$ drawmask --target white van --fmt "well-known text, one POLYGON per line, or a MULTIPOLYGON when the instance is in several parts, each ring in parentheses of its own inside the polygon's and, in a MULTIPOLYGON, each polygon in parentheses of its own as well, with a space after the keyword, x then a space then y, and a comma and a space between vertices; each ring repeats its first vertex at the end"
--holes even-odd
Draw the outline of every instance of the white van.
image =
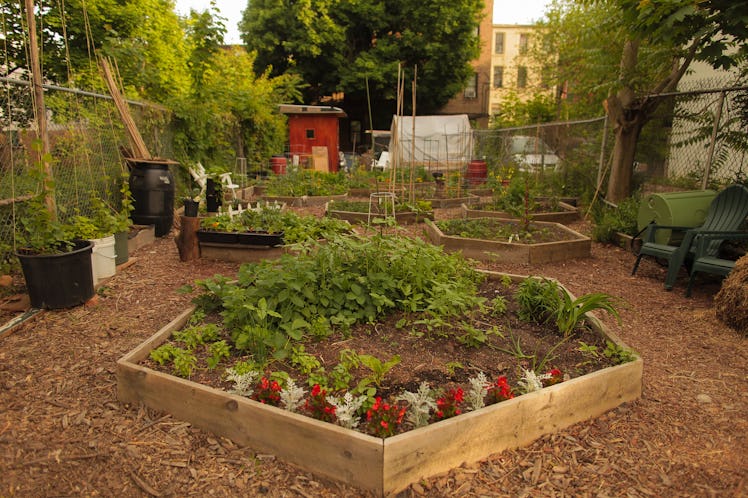
POLYGON ((550 169, 555 171, 559 171, 561 167, 560 159, 555 153, 552 148, 545 143, 542 139, 532 136, 513 136, 508 138, 508 151, 513 160, 517 163, 519 170, 524 171, 537 171, 543 169, 550 169))

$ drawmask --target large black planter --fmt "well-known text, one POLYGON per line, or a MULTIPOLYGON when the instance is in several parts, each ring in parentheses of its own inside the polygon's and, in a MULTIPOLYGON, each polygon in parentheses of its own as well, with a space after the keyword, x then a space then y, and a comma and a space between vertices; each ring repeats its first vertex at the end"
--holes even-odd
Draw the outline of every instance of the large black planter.
POLYGON ((73 307, 84 303, 94 296, 94 289, 91 257, 93 245, 90 241, 77 241, 72 251, 59 254, 37 254, 21 249, 16 254, 21 264, 32 308, 57 309, 73 307))
POLYGON ((284 233, 251 232, 222 232, 201 229, 197 231, 197 235, 199 242, 206 243, 233 244, 274 247, 279 245, 283 245, 283 239, 284 233))

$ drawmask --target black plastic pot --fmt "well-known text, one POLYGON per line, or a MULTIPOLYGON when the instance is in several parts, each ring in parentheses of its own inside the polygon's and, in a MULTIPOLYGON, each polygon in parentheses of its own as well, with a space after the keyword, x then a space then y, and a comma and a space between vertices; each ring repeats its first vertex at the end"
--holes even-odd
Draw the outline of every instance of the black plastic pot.
POLYGON ((218 212, 218 208, 222 205, 222 193, 220 184, 211 179, 207 179, 206 188, 206 210, 210 213, 218 212))
POLYGON ((199 201, 195 201, 191 199, 184 199, 184 217, 198 217, 199 201))
POLYGON ((16 254, 21 264, 32 307, 36 308, 53 309, 67 308, 83 304, 94 296, 92 261, 91 257, 93 245, 90 241, 76 241, 73 250, 59 254, 37 254, 21 249, 16 254))

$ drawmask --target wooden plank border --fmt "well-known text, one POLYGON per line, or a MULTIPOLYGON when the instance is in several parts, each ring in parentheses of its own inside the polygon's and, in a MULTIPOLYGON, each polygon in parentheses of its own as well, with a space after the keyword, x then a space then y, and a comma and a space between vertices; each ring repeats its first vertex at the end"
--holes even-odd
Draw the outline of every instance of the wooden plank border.
MULTIPOLYGON (((149 369, 138 364, 187 322, 194 310, 192 306, 117 362, 118 399, 126 403, 142 403, 154 409, 168 412, 178 419, 262 452, 270 453, 303 469, 384 496, 394 495, 412 483, 467 463, 481 460, 501 451, 526 445, 543 435, 555 432, 581 421, 595 417, 622 404, 640 398, 643 362, 637 353, 633 362, 604 369, 507 401, 386 439, 377 438, 263 404, 230 393, 149 369)), ((623 347, 627 347, 593 315, 587 314, 593 330, 623 347)), ((490 278, 501 278, 506 274, 486 272, 490 278)), ((508 275, 515 281, 525 276, 508 275)))
MULTIPOLYGON (((559 223, 539 222, 533 222, 540 225, 552 225, 569 234, 569 240, 536 244, 510 243, 488 240, 450 236, 446 235, 431 220, 425 220, 427 234, 432 242, 438 245, 442 245, 447 252, 462 252, 466 257, 487 262, 498 261, 535 264, 562 261, 570 259, 589 257, 591 253, 591 239, 559 223)), ((516 222, 516 219, 506 219, 507 222, 516 222)))

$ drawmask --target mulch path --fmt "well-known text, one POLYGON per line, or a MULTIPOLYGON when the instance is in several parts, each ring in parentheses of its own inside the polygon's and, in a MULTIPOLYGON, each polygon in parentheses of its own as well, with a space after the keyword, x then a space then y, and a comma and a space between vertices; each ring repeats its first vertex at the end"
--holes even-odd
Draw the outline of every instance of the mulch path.
MULTIPOLYGON (((57 496, 363 496, 362 491, 308 474, 269 455, 260 454, 161 413, 139 406, 122 405, 116 397, 115 361, 163 326, 188 305, 189 297, 177 292, 184 284, 219 273, 230 275, 237 271, 237 264, 203 260, 180 262, 172 234, 130 255, 134 262, 100 287, 97 303, 69 310, 41 312, 0 339, 0 496, 48 497, 57 496)), ((719 287, 717 280, 698 286, 692 298, 684 298, 684 278, 672 293, 663 290, 664 268, 646 259, 635 277, 629 276, 634 257, 624 250, 610 245, 593 244, 591 258, 544 265, 486 265, 492 270, 557 277, 575 295, 600 291, 624 298, 629 305, 621 311, 622 325, 606 320, 611 329, 644 357, 643 397, 596 418, 542 438, 528 445, 411 485, 401 496, 747 496, 748 492, 748 339, 715 319, 712 300, 719 287)), ((588 233, 588 227, 582 222, 572 228, 588 233)), ((407 228, 408 233, 419 233, 419 227, 407 228)), ((451 216, 447 209, 436 217, 451 216)))

